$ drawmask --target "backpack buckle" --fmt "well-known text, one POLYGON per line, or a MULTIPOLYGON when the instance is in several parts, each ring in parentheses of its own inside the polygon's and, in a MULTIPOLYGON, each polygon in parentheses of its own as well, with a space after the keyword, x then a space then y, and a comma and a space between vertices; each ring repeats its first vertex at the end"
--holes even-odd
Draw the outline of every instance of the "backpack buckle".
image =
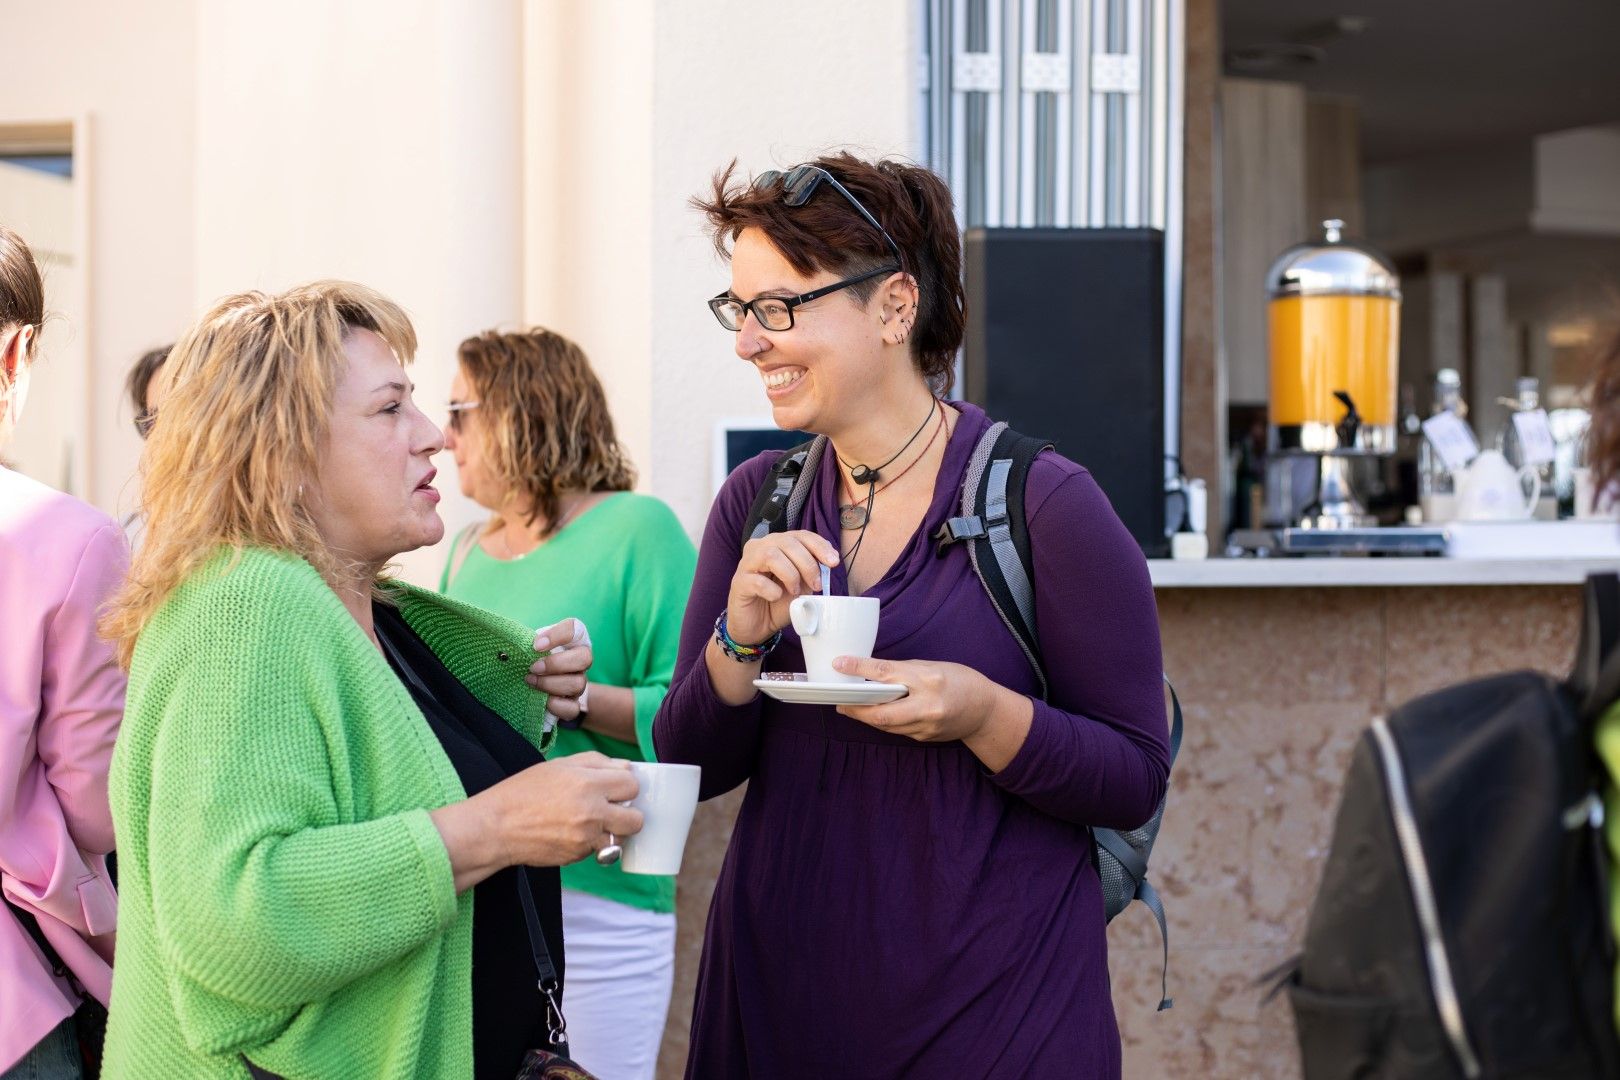
POLYGON ((978 516, 948 518, 934 534, 936 545, 936 557, 944 557, 950 545, 959 541, 982 539, 988 535, 988 531, 982 518, 978 516))

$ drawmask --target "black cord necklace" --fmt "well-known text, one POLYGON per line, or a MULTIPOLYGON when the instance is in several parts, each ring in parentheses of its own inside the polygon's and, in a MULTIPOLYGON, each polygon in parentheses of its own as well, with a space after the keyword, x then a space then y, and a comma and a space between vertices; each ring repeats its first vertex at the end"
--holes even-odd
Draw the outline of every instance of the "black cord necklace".
POLYGON ((838 460, 850 473, 851 484, 858 486, 863 484, 869 487, 865 508, 857 504, 839 505, 841 527, 852 530, 862 528, 869 518, 871 505, 874 498, 876 485, 881 476, 881 470, 889 466, 913 444, 934 415, 938 401, 931 396, 929 412, 910 438, 886 461, 874 468, 861 464, 851 465, 838 455, 838 460))

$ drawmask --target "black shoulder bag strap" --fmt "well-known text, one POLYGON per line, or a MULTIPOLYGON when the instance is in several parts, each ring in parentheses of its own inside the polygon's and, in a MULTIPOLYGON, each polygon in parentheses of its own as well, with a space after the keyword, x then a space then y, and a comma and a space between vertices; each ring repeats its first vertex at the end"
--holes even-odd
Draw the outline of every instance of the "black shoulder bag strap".
POLYGON ((773 464, 756 496, 742 530, 740 546, 773 532, 788 531, 796 526, 807 498, 811 480, 817 471, 827 443, 825 436, 817 436, 811 440, 794 447, 786 452, 773 464))
MULTIPOLYGON (((522 905, 540 990, 547 1001, 546 1029, 549 1045, 553 1052, 568 1057, 566 1022, 560 1004, 561 981, 550 956, 538 915, 536 902, 524 868, 520 866, 514 868, 520 900, 522 905)), ((432 691, 380 629, 376 637, 396 668, 417 691, 440 708, 444 708, 432 691)))

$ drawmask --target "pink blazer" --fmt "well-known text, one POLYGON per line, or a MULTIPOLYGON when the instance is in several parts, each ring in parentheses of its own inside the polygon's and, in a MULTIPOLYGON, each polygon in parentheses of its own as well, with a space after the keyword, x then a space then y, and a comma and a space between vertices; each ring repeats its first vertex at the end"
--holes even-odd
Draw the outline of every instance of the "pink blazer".
MULTIPOLYGON (((90 941, 114 930, 117 899, 104 862, 114 843, 107 788, 108 767, 123 710, 125 679, 95 628, 98 611, 127 571, 127 549, 122 532, 109 517, 83 503, 0 466, 0 885, 7 899, 35 913, 46 936, 88 991, 105 1002, 110 992, 110 939, 90 941)), ((4 1073, 56 1025, 75 1011, 78 1002, 64 981, 55 978, 32 938, 8 906, 0 905, 0 1073, 4 1073)))

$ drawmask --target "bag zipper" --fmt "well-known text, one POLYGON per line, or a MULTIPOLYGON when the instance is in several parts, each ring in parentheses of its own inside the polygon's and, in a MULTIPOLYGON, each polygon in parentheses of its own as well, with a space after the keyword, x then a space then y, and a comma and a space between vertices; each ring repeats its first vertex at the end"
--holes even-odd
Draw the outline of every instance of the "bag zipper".
POLYGON ((1473 1080, 1481 1075, 1481 1067, 1467 1034, 1440 927, 1430 874, 1416 824, 1403 768, 1393 736, 1384 717, 1374 721, 1370 729, 1379 752, 1388 788, 1390 805, 1410 887, 1415 903, 1429 969, 1431 988, 1444 1031, 1465 1076, 1473 1080))

